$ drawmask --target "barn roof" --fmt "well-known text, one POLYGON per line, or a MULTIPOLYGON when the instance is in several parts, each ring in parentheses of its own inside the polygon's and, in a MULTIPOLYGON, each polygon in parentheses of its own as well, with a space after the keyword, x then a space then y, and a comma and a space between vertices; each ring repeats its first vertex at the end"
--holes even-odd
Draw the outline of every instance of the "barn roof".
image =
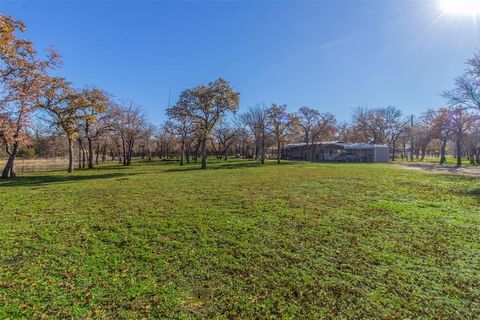
MULTIPOLYGON (((383 148, 387 148, 388 146, 376 144, 362 143, 349 143, 341 141, 329 141, 327 142, 318 142, 312 143, 315 145, 322 146, 320 147, 333 146, 331 145, 336 146, 345 149, 362 149, 383 148)), ((294 144, 289 144, 284 147, 288 148, 292 148, 306 146, 306 143, 292 143, 294 144)))

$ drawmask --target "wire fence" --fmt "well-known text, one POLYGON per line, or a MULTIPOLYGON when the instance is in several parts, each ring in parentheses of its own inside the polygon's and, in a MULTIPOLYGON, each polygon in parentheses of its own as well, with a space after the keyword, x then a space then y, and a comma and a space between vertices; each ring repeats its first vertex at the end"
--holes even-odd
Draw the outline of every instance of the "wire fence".
MULTIPOLYGON (((17 173, 24 173, 33 172, 48 171, 64 169, 66 170, 68 166, 68 160, 65 158, 53 158, 31 159, 27 159, 17 158, 15 162, 15 168, 17 173)), ((0 170, 6 165, 7 160, 3 159, 0 162, 0 170)), ((75 169, 78 165, 78 160, 74 159, 74 163, 75 169)))

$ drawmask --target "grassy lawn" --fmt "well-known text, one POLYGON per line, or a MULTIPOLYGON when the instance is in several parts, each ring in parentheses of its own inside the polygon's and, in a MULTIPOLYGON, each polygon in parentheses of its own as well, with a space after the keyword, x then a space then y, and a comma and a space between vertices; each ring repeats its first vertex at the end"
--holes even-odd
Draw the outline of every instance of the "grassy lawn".
POLYGON ((130 168, 110 165, 91 171, 80 171, 70 178, 63 172, 39 173, 21 177, 14 181, 0 181, 0 318, 107 318, 126 319, 153 318, 287 318, 326 319, 381 318, 472 319, 480 317, 480 178, 435 174, 410 170, 386 164, 319 164, 290 162, 279 166, 272 163, 262 166, 250 161, 211 162, 209 170, 202 171, 192 164, 182 168, 171 162, 136 163, 130 168))

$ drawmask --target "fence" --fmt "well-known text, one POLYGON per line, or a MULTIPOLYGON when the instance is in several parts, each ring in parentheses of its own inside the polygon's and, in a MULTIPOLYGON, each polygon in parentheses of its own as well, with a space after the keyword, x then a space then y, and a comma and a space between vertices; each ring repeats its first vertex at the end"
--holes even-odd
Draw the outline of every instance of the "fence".
MULTIPOLYGON (((15 162, 15 168, 17 173, 33 172, 42 171, 48 171, 58 169, 66 169, 68 165, 67 159, 63 158, 34 159, 27 159, 17 158, 15 162)), ((0 160, 0 168, 4 167, 6 163, 6 160, 0 160)))
MULTIPOLYGON (((42 171, 47 171, 56 170, 67 169, 68 165, 68 161, 65 156, 65 158, 54 158, 32 159, 27 159, 17 158, 15 162, 15 168, 17 173, 22 173, 42 171)), ((0 171, 5 165, 7 160, 3 159, 0 162, 0 171)), ((75 158, 74 163, 76 169, 78 165, 78 162, 75 158)))

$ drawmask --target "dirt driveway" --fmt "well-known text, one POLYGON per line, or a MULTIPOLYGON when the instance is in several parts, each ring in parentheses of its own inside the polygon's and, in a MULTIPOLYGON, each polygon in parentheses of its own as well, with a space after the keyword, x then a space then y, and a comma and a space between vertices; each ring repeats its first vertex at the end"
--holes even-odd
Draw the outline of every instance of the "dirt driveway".
POLYGON ((439 173, 456 174, 467 175, 471 175, 480 177, 480 167, 469 166, 463 167, 458 167, 451 165, 443 165, 428 163, 423 163, 415 162, 411 163, 403 162, 393 163, 393 165, 399 166, 410 169, 415 170, 422 170, 439 173))

